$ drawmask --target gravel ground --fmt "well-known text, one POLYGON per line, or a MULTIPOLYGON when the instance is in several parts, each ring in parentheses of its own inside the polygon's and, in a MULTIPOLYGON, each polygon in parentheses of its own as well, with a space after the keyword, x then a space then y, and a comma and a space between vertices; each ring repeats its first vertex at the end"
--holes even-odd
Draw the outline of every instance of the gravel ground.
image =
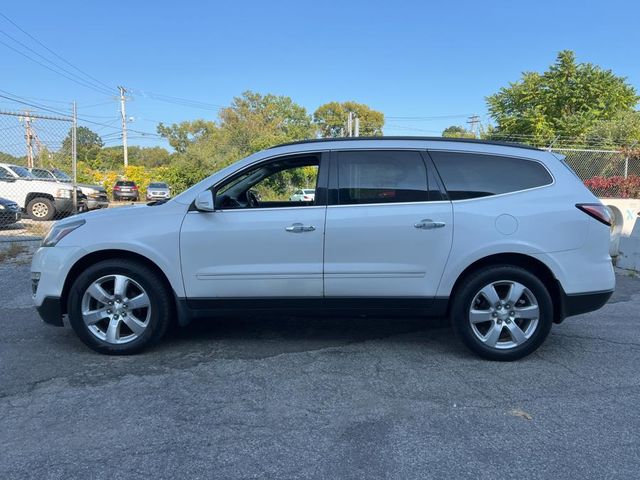
POLYGON ((419 319, 311 319, 303 318, 214 320, 196 323, 176 333, 150 352, 134 357, 107 357, 92 353, 79 342, 70 329, 43 325, 31 305, 27 256, 0 264, 0 328, 0 478, 73 478, 118 479, 157 478, 374 479, 472 478, 477 479, 637 478, 640 467, 640 328, 640 280, 619 275, 617 291, 608 305, 600 311, 574 318, 554 328, 544 347, 522 362, 506 364, 482 361, 463 350, 444 322, 419 319))

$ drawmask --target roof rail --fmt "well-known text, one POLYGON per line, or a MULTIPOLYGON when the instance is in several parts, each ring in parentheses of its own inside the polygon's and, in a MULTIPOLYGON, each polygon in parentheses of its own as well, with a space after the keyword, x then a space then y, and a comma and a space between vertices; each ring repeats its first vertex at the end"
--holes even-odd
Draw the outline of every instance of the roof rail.
POLYGON ((375 136, 365 137, 361 136, 359 137, 348 137, 330 138, 312 139, 289 142, 272 146, 270 149, 285 146, 312 143, 322 143, 327 142, 350 141, 383 140, 405 140, 432 141, 453 142, 479 144, 504 146, 520 148, 532 150, 541 150, 539 148, 524 144, 519 143, 463 138, 439 137, 417 136, 375 136))

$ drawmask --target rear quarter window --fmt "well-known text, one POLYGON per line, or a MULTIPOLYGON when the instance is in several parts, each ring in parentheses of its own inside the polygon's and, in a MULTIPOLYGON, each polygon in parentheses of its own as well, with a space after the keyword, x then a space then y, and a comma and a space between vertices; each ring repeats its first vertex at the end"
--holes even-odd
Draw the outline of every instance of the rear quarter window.
POLYGON ((505 156, 471 153, 431 151, 430 154, 440 175, 451 200, 458 200, 483 197, 525 190, 551 184, 553 180, 546 168, 541 163, 531 160, 505 156))

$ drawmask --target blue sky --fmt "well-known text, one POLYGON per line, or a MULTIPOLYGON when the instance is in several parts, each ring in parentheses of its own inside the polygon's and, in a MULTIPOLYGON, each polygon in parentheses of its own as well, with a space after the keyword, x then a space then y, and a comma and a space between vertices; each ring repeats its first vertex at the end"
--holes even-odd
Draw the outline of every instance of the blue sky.
MULTIPOLYGON (((65 59, 110 87, 121 85, 135 90, 127 112, 136 119, 129 128, 155 133, 157 120, 169 123, 198 118, 214 119, 217 112, 154 100, 143 93, 152 92, 224 106, 244 90, 288 95, 311 111, 326 101, 356 100, 384 112, 387 117, 453 117, 416 120, 388 118, 385 133, 400 135, 437 135, 449 124, 464 124, 466 115, 476 113, 486 122, 485 97, 518 78, 523 70, 544 70, 562 48, 575 50, 579 61, 596 63, 626 77, 640 91, 640 34, 637 27, 640 2, 630 1, 437 1, 249 1, 58 1, 9 2, 3 2, 0 11, 65 59)), ((113 97, 78 85, 43 68, 0 44, 1 72, 0 89, 26 98, 64 101, 78 100, 80 117, 117 126, 117 104, 113 97)), ((44 54, 49 54, 1 17, 0 30, 44 54)), ((130 143, 143 145, 158 144, 157 139, 136 137, 130 143)), ((116 127, 95 127, 102 134, 117 132, 116 127)), ((26 51, 3 34, 0 41, 26 51)), ((64 104, 37 100, 42 104, 64 108, 64 104)), ((13 106, 0 98, 0 109, 13 106)), ((114 134, 110 144, 119 144, 114 134)))

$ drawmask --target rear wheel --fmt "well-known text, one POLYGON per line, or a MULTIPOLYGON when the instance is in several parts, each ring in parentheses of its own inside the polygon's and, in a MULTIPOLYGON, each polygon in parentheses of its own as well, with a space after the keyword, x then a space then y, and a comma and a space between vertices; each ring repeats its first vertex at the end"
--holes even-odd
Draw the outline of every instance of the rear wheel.
POLYGON ((53 201, 47 198, 43 197, 39 197, 33 199, 28 202, 26 210, 30 218, 34 220, 41 221, 45 221, 52 220, 56 214, 56 210, 53 201))
POLYGON ((487 359, 506 361, 514 360, 527 356, 538 348, 546 338, 551 328, 553 316, 552 300, 545 286, 537 277, 521 267, 507 265, 488 267, 474 273, 464 280, 454 299, 451 311, 453 329, 465 345, 480 356, 487 359))
POLYGON ((76 333, 87 346, 101 353, 112 354, 135 354, 151 346, 162 338, 170 322, 172 309, 171 295, 161 278, 151 269, 140 263, 124 260, 105 260, 91 266, 79 276, 72 286, 69 297, 68 308, 70 324, 76 333))

